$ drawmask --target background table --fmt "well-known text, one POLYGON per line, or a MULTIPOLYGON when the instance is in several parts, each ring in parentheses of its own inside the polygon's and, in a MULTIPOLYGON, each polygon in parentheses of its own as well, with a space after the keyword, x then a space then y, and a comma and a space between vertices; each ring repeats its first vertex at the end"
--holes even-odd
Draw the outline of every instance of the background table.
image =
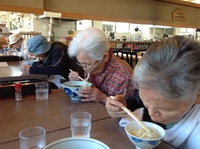
POLYGON ((0 64, 0 82, 5 81, 22 80, 30 79, 34 79, 47 80, 48 76, 49 75, 39 74, 23 74, 20 69, 20 67, 21 61, 14 61, 12 62, 2 62, 0 63, 5 63, 8 65, 6 66, 1 66, 0 64))

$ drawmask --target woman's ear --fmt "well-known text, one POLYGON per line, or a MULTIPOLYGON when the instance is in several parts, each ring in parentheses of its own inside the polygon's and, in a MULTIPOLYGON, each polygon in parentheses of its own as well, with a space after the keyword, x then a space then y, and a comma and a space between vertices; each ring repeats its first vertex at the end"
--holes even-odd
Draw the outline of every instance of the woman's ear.
POLYGON ((105 53, 104 56, 103 61, 106 62, 107 62, 109 58, 109 54, 107 53, 105 53))
POLYGON ((200 89, 197 95, 197 97, 195 101, 195 104, 200 104, 200 89))

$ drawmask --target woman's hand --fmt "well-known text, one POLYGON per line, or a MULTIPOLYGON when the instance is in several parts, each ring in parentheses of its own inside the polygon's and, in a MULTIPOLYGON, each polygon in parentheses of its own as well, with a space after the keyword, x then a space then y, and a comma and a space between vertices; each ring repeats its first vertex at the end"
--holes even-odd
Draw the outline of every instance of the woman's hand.
POLYGON ((110 116, 114 118, 123 117, 127 116, 127 113, 121 108, 123 105, 126 106, 126 101, 124 96, 122 95, 117 95, 113 98, 114 97, 108 97, 106 100, 106 105, 105 105, 108 112, 110 116))
POLYGON ((95 87, 84 87, 80 90, 79 91, 79 96, 82 97, 81 101, 86 102, 93 101, 100 102, 105 104, 106 99, 108 96, 106 95, 98 89, 95 87))
POLYGON ((21 70, 23 74, 29 74, 30 65, 24 64, 23 63, 20 67, 20 71, 21 70))
POLYGON ((79 73, 75 71, 71 71, 68 76, 69 80, 72 81, 76 81, 81 80, 78 78, 79 74, 79 73))

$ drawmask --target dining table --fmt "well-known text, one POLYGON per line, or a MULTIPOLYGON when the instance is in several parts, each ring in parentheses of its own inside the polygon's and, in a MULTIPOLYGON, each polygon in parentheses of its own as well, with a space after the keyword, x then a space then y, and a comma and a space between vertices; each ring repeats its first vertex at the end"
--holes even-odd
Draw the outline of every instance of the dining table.
POLYGON ((13 81, 20 80, 37 79, 43 80, 47 80, 48 76, 49 75, 39 74, 23 74, 21 70, 20 71, 20 66, 23 61, 21 60, 17 60, 19 61, 11 61, 7 62, 9 61, 0 62, 0 82, 13 81))
MULTIPOLYGON (((0 100, 13 97, 15 96, 15 93, 14 86, 16 82, 21 82, 23 90, 22 89, 22 94, 25 95, 35 94, 33 93, 36 92, 32 90, 34 89, 36 83, 41 82, 47 82, 50 84, 50 83, 48 80, 48 75, 42 74, 24 74, 20 69, 20 65, 25 61, 18 60, 20 61, 8 61, 0 62, 0 100), (5 92, 9 93, 10 94, 5 94, 5 92)), ((51 86, 50 85, 50 90, 51 90, 51 86)))
MULTIPOLYGON (((65 93, 63 89, 54 89, 50 92, 47 100, 36 100, 36 95, 30 95, 22 97, 22 100, 17 102, 13 98, 0 101, 0 149, 20 149, 19 136, 19 132, 27 127, 38 126, 45 128, 46 132, 46 144, 49 144, 60 139, 67 138, 71 137, 70 117, 72 113, 80 111, 89 112, 92 116, 90 137, 94 139, 98 140, 108 145, 112 149, 135 149, 135 146, 131 142, 126 135, 125 129, 119 125, 120 118, 111 118, 108 113, 106 109, 104 104, 97 102, 75 102, 71 101, 70 97, 65 93)), ((166 142, 162 141, 155 149, 176 149, 166 142)))

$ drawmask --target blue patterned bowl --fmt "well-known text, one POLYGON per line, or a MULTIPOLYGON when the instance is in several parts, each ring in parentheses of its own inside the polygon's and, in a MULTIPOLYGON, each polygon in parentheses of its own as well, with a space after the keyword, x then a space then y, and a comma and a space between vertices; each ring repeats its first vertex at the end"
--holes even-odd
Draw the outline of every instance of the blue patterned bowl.
MULTIPOLYGON (((67 81, 69 82, 64 82, 62 85, 63 88, 65 93, 69 96, 70 96, 71 100, 72 101, 76 102, 80 101, 81 97, 78 96, 78 93, 80 89, 84 86, 85 86, 85 82, 81 81, 67 81)), ((92 83, 88 82, 87 86, 92 86, 92 83)))
POLYGON ((125 130, 128 137, 131 142, 135 145, 137 149, 151 149, 155 147, 160 144, 160 143, 163 139, 165 135, 165 130, 163 128, 156 124, 149 122, 145 122, 143 121, 144 124, 149 127, 152 128, 158 132, 159 132, 160 136, 160 138, 156 139, 146 139, 137 137, 131 134, 132 129, 133 130, 137 130, 141 128, 141 126, 135 121, 132 122, 126 125, 125 130))

